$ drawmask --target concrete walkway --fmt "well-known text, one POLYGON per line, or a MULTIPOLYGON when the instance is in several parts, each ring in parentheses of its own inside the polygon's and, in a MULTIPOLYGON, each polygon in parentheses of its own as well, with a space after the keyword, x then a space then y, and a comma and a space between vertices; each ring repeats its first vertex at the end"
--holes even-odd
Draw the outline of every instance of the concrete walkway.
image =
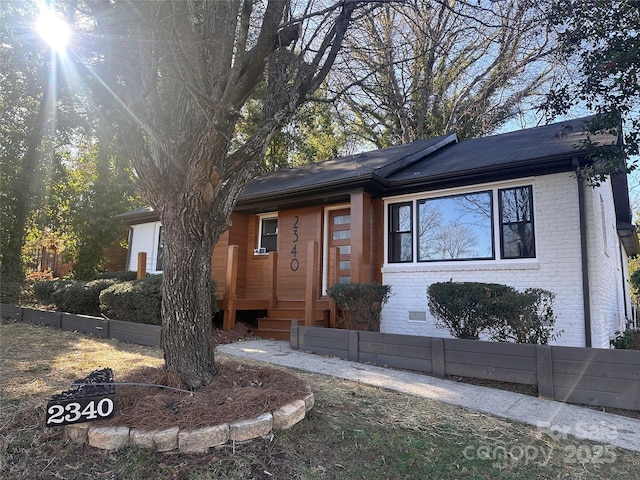
POLYGON ((271 340, 256 340, 239 342, 218 346, 216 351, 228 355, 335 377, 438 401, 484 413, 550 429, 550 434, 557 438, 565 434, 627 449, 640 453, 640 420, 625 417, 576 406, 506 391, 451 381, 420 374, 351 362, 332 357, 328 357, 292 350, 288 342, 271 340))

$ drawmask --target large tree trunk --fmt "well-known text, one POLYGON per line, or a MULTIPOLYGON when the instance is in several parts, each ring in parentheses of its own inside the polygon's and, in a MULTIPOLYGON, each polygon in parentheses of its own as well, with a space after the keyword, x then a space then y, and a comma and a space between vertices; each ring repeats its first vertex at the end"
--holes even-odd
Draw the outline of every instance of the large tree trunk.
POLYGON ((204 226, 205 220, 195 212, 180 212, 172 208, 166 208, 162 216, 164 237, 163 260, 162 313, 163 343, 166 367, 179 373, 184 383, 193 390, 208 384, 216 373, 212 343, 212 316, 210 283, 211 277, 211 259, 214 243, 218 236, 204 234, 208 229, 204 226), (200 230, 195 236, 192 228, 200 230))
POLYGON ((164 233, 163 270, 163 343, 167 368, 176 370, 190 388, 196 389, 211 381, 215 373, 211 334, 211 303, 210 299, 211 255, 220 236, 229 226, 234 204, 246 184, 260 169, 260 163, 273 133, 288 122, 296 111, 324 81, 340 49, 355 8, 373 9, 378 2, 332 1, 315 12, 310 7, 300 11, 298 21, 294 17, 290 0, 241 0, 188 2, 177 0, 146 2, 118 0, 92 4, 100 30, 107 33, 109 57, 118 73, 118 104, 126 107, 125 119, 135 118, 123 134, 144 196, 160 214, 164 233), (262 99, 262 113, 252 134, 243 141, 235 127, 245 104, 262 81, 267 89, 262 99), (293 46, 303 31, 304 45, 293 46))

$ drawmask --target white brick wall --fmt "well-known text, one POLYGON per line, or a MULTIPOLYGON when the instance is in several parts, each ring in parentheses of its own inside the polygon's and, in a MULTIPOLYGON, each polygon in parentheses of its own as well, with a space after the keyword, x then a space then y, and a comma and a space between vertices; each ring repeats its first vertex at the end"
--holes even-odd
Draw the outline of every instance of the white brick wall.
POLYGON ((137 271, 138 267, 138 252, 147 252, 146 267, 146 272, 153 274, 162 272, 156 270, 157 250, 161 223, 159 221, 140 224, 132 225, 132 242, 129 248, 130 256, 129 261, 128 270, 137 271))
MULTIPOLYGON (((554 312, 557 316, 556 329, 565 331, 554 343, 573 346, 585 346, 580 234, 579 229, 578 186, 573 174, 565 173, 525 179, 521 182, 505 184, 485 185, 476 189, 522 185, 533 185, 535 231, 537 258, 522 260, 465 261, 411 264, 386 264, 383 268, 383 283, 392 286, 392 295, 383 310, 381 330, 385 332, 437 336, 449 336, 448 331, 434 327, 434 320, 428 309, 426 290, 430 283, 448 281, 474 281, 506 284, 518 289, 538 287, 555 292, 554 312), (426 321, 408 320, 411 311, 426 312, 426 321)), ((608 339, 598 338, 599 344, 594 346, 608 347, 608 339)), ((613 249, 617 244, 613 235, 610 244, 613 249)), ((497 242, 496 251, 500 251, 497 242)))
POLYGON ((617 235, 615 211, 612 190, 608 182, 596 188, 585 187, 585 204, 587 213, 587 232, 589 255, 589 271, 590 277, 592 338, 593 346, 605 348, 609 346, 609 339, 613 337, 616 330, 623 330, 625 326, 625 304, 627 300, 629 289, 627 266, 627 257, 617 235))

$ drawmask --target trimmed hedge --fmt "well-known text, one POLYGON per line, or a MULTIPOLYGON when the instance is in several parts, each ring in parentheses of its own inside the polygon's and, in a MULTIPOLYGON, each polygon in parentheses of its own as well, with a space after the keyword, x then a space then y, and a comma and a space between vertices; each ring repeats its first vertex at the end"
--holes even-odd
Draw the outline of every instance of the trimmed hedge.
MULTIPOLYGON (((102 312, 109 318, 125 321, 156 325, 162 325, 161 311, 162 293, 162 275, 150 275, 144 279, 117 283, 102 291, 100 295, 100 303, 102 312)), ((218 312, 215 294, 215 282, 211 280, 212 313, 218 312)))
POLYGON ((95 316, 100 316, 101 311, 99 298, 101 291, 117 283, 117 280, 111 279, 103 279, 86 282, 74 282, 54 291, 52 295, 59 310, 69 313, 88 315, 95 316))
POLYGON ((343 328, 376 331, 380 331, 381 312, 383 305, 387 302, 391 292, 391 287, 387 285, 382 285, 375 283, 337 283, 327 289, 327 294, 344 312, 344 318, 337 319, 338 326, 343 328))
POLYGON ((105 272, 97 274, 95 278, 98 279, 113 279, 117 280, 121 282, 136 280, 137 278, 137 271, 121 271, 119 272, 105 272))
POLYGON ((125 321, 156 325, 161 325, 162 275, 151 275, 143 279, 123 282, 115 284, 100 293, 100 303, 102 312, 109 318, 125 321))
POLYGON ((562 332, 552 333, 555 320, 552 306, 555 295, 551 292, 541 289, 527 289, 521 292, 507 285, 475 282, 442 282, 431 284, 427 290, 429 308, 436 321, 436 326, 448 329, 452 336, 463 339, 478 339, 483 332, 492 340, 506 342, 545 344, 554 339, 562 332))

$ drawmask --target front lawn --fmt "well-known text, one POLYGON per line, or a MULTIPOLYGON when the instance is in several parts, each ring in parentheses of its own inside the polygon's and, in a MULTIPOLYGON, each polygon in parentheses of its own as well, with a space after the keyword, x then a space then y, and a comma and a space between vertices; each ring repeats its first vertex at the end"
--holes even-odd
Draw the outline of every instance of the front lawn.
POLYGON ((535 428, 431 401, 315 374, 296 373, 311 385, 317 402, 305 420, 288 431, 277 432, 269 437, 212 449, 205 455, 163 454, 132 447, 116 452, 107 452, 66 442, 60 428, 44 428, 45 401, 53 394, 68 389, 71 381, 102 367, 111 367, 117 377, 138 366, 162 364, 162 352, 158 349, 93 338, 71 332, 19 323, 4 323, 0 325, 1 354, 0 401, 0 477, 13 480, 54 479, 111 479, 134 480, 178 479, 191 480, 220 479, 333 479, 337 480, 412 479, 635 479, 640 469, 640 454, 572 438, 559 439, 535 428))

